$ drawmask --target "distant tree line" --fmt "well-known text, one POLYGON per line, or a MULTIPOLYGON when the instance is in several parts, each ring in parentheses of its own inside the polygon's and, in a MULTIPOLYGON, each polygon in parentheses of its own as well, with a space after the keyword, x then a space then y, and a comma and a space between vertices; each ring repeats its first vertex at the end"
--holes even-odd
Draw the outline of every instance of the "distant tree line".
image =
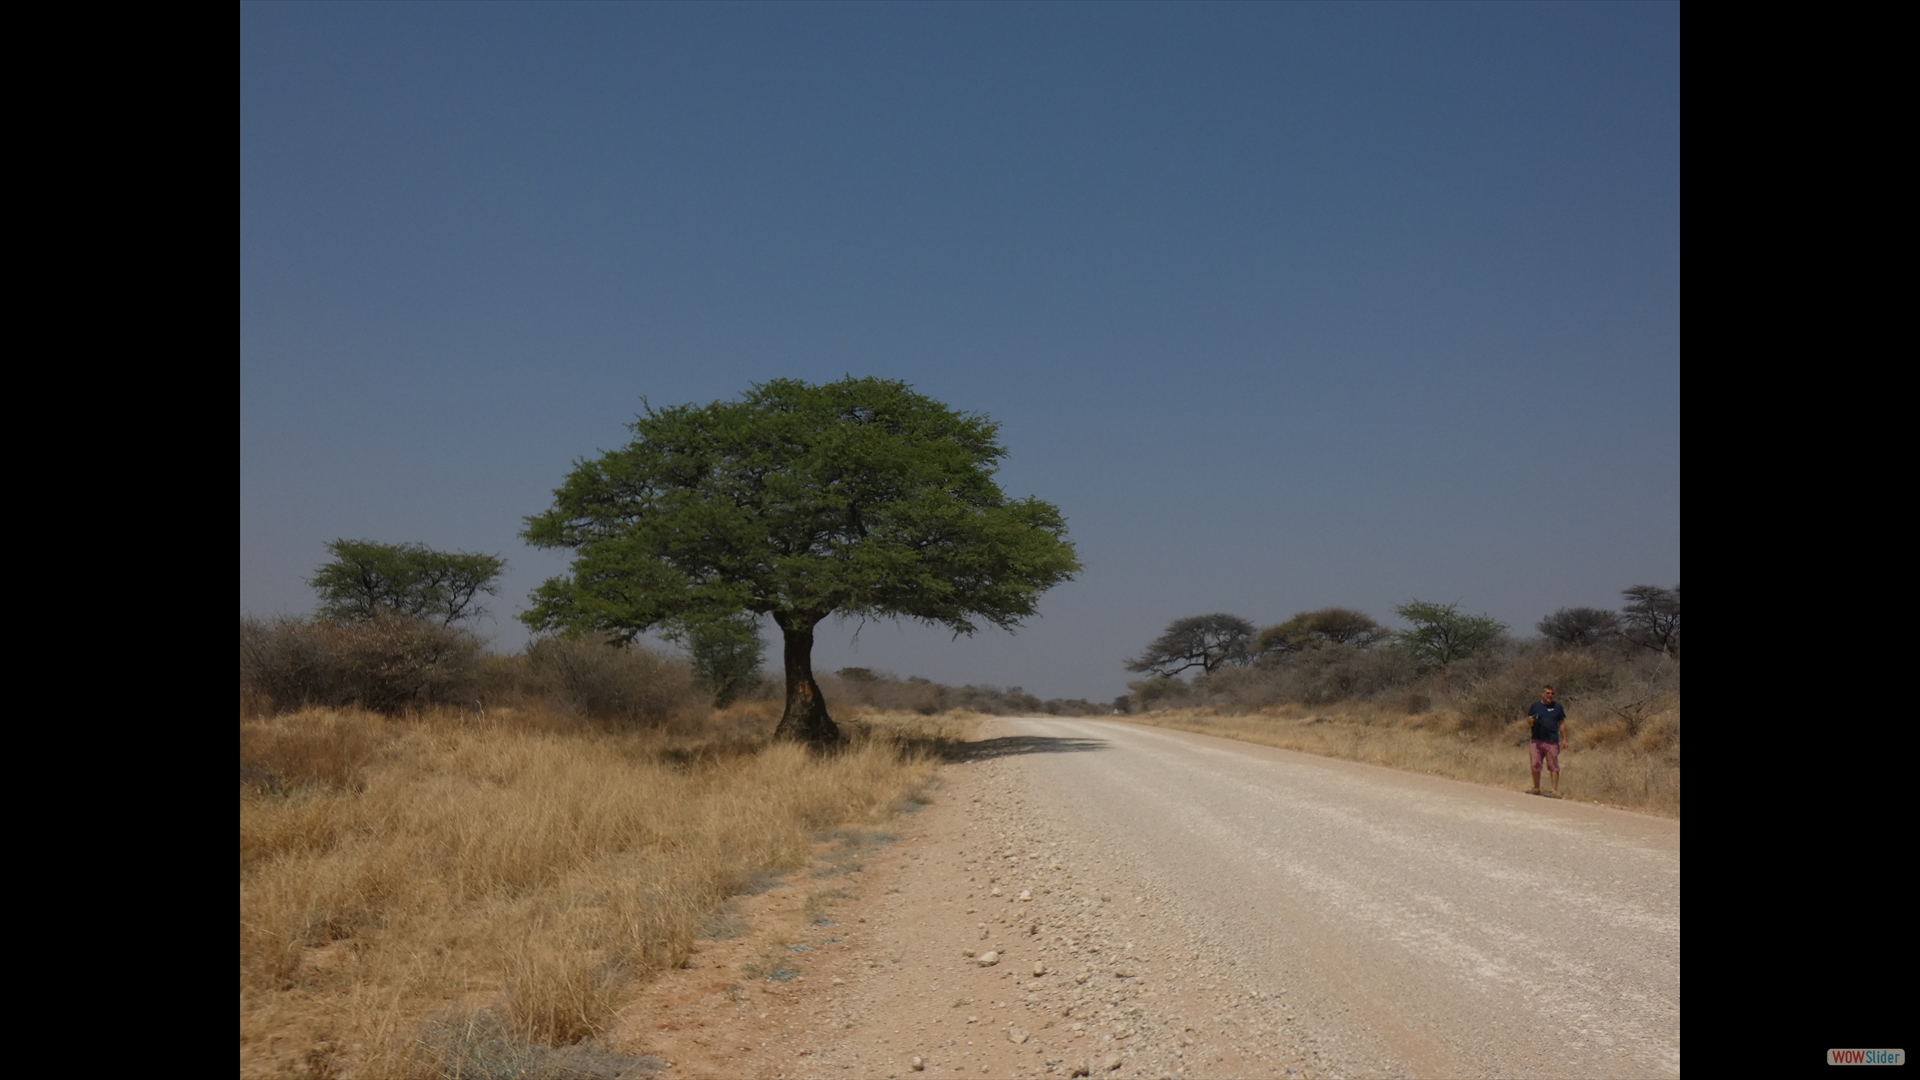
MULTIPOLYGON (((1169 678, 1195 668, 1208 675, 1224 667, 1261 664, 1337 645, 1362 650, 1385 644, 1401 648, 1424 669, 1441 668, 1461 659, 1488 654, 1504 640, 1509 627, 1489 616, 1464 614, 1457 603, 1443 604, 1415 599, 1393 609, 1410 627, 1393 632, 1364 613, 1339 606, 1299 613, 1284 622, 1261 629, 1242 617, 1219 612, 1177 619, 1138 656, 1125 661, 1126 670, 1169 678)), ((1680 587, 1637 585, 1622 591, 1627 601, 1619 611, 1581 607, 1563 608, 1541 619, 1536 628, 1543 637, 1562 647, 1624 646, 1677 655, 1680 647, 1680 587)))
MULTIPOLYGON (((1569 662, 1593 686, 1617 683, 1620 664, 1637 655, 1677 662, 1680 650, 1680 587, 1637 585, 1624 590, 1621 609, 1563 608, 1540 620, 1535 644, 1514 641, 1506 625, 1488 615, 1463 612, 1458 604, 1414 599, 1393 609, 1407 628, 1393 631, 1363 612, 1339 606, 1304 612, 1264 628, 1231 613, 1214 613, 1176 619, 1139 654, 1124 661, 1127 670, 1150 677, 1130 684, 1130 693, 1114 701, 1115 712, 1222 701, 1247 705, 1293 701, 1320 703, 1401 692, 1410 712, 1420 712, 1429 697, 1412 689, 1488 684, 1490 658, 1519 651, 1605 654, 1615 661, 1569 662)), ((1496 695, 1503 700, 1520 692, 1508 687, 1496 695)))
POLYGON ((1536 627, 1544 637, 1564 647, 1581 648, 1611 645, 1645 649, 1676 657, 1680 650, 1680 585, 1669 588, 1639 584, 1623 591, 1626 602, 1619 611, 1581 607, 1562 608, 1542 619, 1536 627))

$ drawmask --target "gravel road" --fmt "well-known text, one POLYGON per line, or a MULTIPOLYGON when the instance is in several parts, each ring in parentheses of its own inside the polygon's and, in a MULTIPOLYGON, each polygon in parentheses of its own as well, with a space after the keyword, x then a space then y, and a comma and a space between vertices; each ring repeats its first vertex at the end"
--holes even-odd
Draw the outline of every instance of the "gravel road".
POLYGON ((1679 823, 1669 820, 1523 794, 1525 759, 1515 750, 1515 790, 1506 791, 1189 733, 1109 721, 1007 717, 987 723, 942 774, 924 812, 899 816, 856 860, 829 852, 767 892, 738 899, 736 915, 753 932, 702 942, 685 968, 660 979, 625 1012, 614 1045, 673 1063, 668 1075, 688 1080, 961 1077, 1317 1080, 1322 1077, 1653 1077, 1679 1074, 1679 823), (772 957, 789 970, 766 977, 772 957))
POLYGON ((1195 950, 1190 959, 1224 965, 1252 1001, 1263 1002, 1316 1073, 1340 1076, 1669 1076, 1679 1072, 1679 824, 1674 821, 1524 794, 1524 760, 1516 750, 1515 791, 1501 790, 1176 731, 1108 721, 1024 717, 999 721, 982 735, 1023 747, 995 762, 1018 789, 1024 817, 1045 821, 1050 845, 1078 852, 1122 880, 1165 932, 1180 930, 1195 950))

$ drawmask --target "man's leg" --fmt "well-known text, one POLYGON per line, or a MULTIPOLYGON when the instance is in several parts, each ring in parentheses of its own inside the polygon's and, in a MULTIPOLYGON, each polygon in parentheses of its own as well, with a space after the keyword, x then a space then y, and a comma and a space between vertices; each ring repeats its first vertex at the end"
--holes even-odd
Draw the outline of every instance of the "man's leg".
POLYGON ((1560 771, 1558 759, 1560 747, 1556 744, 1549 749, 1547 762, 1552 776, 1553 790, 1554 795, 1558 797, 1559 791, 1560 771))
POLYGON ((1541 771, 1537 765, 1531 769, 1532 781, 1532 785, 1531 792, 1537 794, 1541 792, 1541 771))
POLYGON ((1532 783, 1531 794, 1541 794, 1540 776, 1542 767, 1543 753, 1543 744, 1537 740, 1530 740, 1529 744, 1530 762, 1530 769, 1532 777, 1532 783))

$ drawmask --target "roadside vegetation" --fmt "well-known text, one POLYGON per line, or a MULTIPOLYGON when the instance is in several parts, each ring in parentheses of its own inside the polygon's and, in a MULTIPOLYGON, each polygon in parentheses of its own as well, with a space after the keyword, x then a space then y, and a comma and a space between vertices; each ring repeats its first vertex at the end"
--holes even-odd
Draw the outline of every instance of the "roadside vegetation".
POLYGON ((1338 607, 1303 613, 1264 630, 1234 615, 1216 614, 1177 620, 1127 667, 1152 677, 1134 682, 1112 708, 1131 720, 1500 786, 1528 787, 1526 708, 1551 684, 1568 711, 1570 739, 1562 755, 1562 796, 1674 816, 1680 811, 1680 587, 1637 586, 1623 591, 1622 610, 1561 609, 1539 621, 1536 638, 1516 639, 1495 619, 1460 612, 1457 605, 1414 600, 1395 609, 1410 628, 1393 632, 1363 613, 1338 607))
POLYGON ((464 630, 386 612, 356 621, 291 619, 241 623, 240 812, 241 1074, 251 1076, 450 1077, 590 1075, 619 1063, 591 1041, 638 982, 679 964, 728 899, 761 877, 798 867, 823 834, 882 821, 922 796, 943 753, 975 722, 972 713, 887 712, 850 702, 837 708, 848 740, 829 754, 771 737, 784 705, 780 683, 760 679, 721 708, 690 662, 643 647, 617 647, 592 639, 543 638, 518 656, 487 656, 464 630))

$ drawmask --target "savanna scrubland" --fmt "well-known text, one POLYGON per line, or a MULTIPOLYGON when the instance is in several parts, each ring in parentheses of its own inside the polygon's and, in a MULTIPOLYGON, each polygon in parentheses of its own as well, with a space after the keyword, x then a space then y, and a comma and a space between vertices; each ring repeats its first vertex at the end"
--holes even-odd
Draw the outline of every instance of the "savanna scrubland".
POLYGON ((241 1073, 248 1076, 457 1077, 595 1075, 613 1067, 591 1041, 640 982, 682 963, 728 901, 763 876, 795 869, 833 831, 876 824, 924 799, 937 767, 985 714, 1105 715, 1508 787, 1526 785, 1524 710, 1545 683, 1557 687, 1572 724, 1561 789, 1566 797, 1679 815, 1679 653, 1607 631, 1486 644, 1479 652, 1433 665, 1381 632, 1340 641, 1308 633, 1247 635, 1240 652, 1189 679, 1155 673, 1111 705, 1035 698, 1016 688, 954 687, 852 667, 818 679, 848 739, 829 754, 770 738, 784 704, 781 684, 762 678, 720 693, 690 663, 647 647, 616 647, 590 637, 542 637, 517 656, 488 655, 470 632, 428 620, 387 615, 361 620, 242 620, 240 637, 241 1073))

